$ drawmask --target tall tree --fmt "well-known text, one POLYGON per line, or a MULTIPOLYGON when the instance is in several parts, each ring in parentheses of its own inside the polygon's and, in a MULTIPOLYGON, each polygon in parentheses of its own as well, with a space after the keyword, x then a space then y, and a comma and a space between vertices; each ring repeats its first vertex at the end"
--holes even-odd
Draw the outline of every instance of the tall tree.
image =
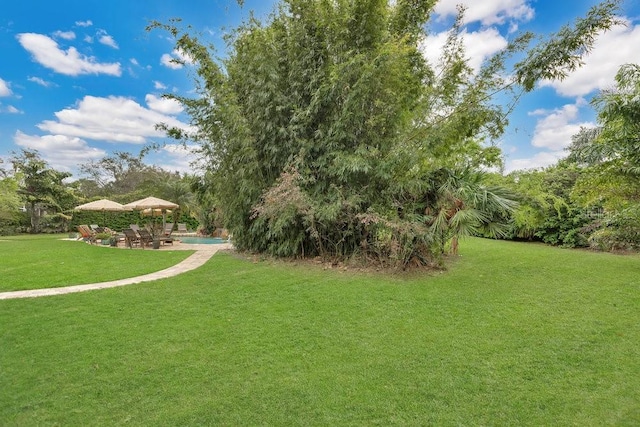
MULTIPOLYGON (((445 46, 437 74, 420 51, 428 30, 426 26, 435 1, 401 0, 289 0, 280 2, 276 10, 265 23, 252 19, 239 27, 229 38, 228 58, 220 60, 195 37, 171 24, 154 23, 150 26, 164 28, 176 38, 176 47, 196 61, 198 99, 166 95, 185 104, 197 131, 189 136, 178 129, 166 129, 172 137, 196 140, 209 163, 208 182, 238 247, 288 256, 316 255, 349 256, 359 252, 381 254, 403 263, 424 263, 441 253, 443 245, 431 227, 434 198, 449 206, 440 206, 445 213, 461 201, 453 187, 472 189, 496 200, 482 207, 500 206, 499 195, 473 183, 464 186, 460 181, 471 176, 456 171, 496 165, 501 153, 489 143, 503 132, 510 107, 492 103, 494 93, 504 90, 520 91, 530 91, 541 78, 563 78, 592 46, 596 34, 613 26, 617 0, 605 1, 580 20, 526 52, 525 59, 507 71, 507 60, 526 49, 533 36, 525 33, 488 62, 476 76, 466 62, 461 36, 462 8, 445 46)), ((457 220, 440 223, 447 229, 439 234, 451 239, 464 231, 462 217, 472 211, 463 209, 457 220)), ((474 225, 489 224, 494 216, 483 212, 478 202, 474 225)))
POLYGON ((89 177, 86 182, 82 182, 82 188, 87 192, 87 197, 98 196, 107 196, 127 194, 134 192, 140 187, 142 183, 149 179, 149 174, 154 172, 154 168, 144 163, 142 155, 135 156, 127 152, 116 151, 111 155, 105 157, 97 161, 92 161, 86 164, 80 165, 80 170, 89 177))
POLYGON ((48 211, 60 211, 68 207, 62 202, 74 199, 67 186, 63 183, 64 179, 70 177, 70 173, 58 171, 49 167, 46 161, 41 158, 37 151, 24 149, 19 153, 14 153, 11 161, 19 183, 18 193, 23 200, 31 221, 31 233, 38 233, 40 229, 40 219, 48 211))

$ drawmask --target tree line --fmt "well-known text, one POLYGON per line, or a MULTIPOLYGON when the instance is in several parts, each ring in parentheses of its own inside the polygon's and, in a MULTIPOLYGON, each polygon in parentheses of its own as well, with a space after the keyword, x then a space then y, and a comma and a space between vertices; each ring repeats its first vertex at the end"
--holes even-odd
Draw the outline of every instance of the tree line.
POLYGON ((515 172, 505 177, 495 175, 492 179, 495 183, 506 186, 519 196, 519 207, 509 216, 510 226, 508 237, 515 239, 539 240, 551 244, 572 247, 590 247, 600 250, 640 250, 640 64, 624 64, 617 73, 615 86, 594 97, 591 103, 597 114, 597 127, 583 128, 574 136, 567 150, 567 157, 551 167, 540 170, 515 172))
POLYGON ((178 222, 188 223, 192 229, 203 228, 212 230, 219 225, 219 218, 215 218, 215 208, 205 203, 197 203, 192 187, 197 180, 193 175, 167 171, 159 167, 145 164, 143 154, 135 155, 124 152, 119 152, 80 166, 82 178, 70 180, 71 174, 51 167, 36 150, 24 149, 11 155, 6 164, 0 164, 0 234, 55 232, 73 231, 79 223, 99 223, 117 230, 140 221, 139 213, 108 215, 96 212, 76 212, 73 208, 88 201, 107 198, 124 204, 151 195, 173 201, 182 207, 175 214, 178 222))

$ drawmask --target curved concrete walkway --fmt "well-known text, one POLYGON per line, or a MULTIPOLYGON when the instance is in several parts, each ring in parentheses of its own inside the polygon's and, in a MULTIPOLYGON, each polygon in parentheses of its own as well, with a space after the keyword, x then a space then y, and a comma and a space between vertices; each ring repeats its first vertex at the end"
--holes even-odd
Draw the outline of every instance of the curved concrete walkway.
POLYGON ((193 249, 197 251, 182 262, 163 270, 141 276, 105 282, 54 288, 5 292, 0 293, 0 300, 22 298, 29 298, 64 294, 116 287, 151 281, 171 277, 198 268, 208 261, 218 250, 233 248, 231 244, 203 245, 190 245, 182 244, 180 250, 193 249))

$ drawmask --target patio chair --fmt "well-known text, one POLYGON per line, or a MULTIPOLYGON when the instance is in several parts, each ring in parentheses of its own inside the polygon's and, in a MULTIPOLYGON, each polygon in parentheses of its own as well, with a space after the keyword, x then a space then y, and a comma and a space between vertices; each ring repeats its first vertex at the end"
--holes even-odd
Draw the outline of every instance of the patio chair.
POLYGON ((133 246, 137 245, 143 248, 142 242, 140 237, 138 235, 134 230, 129 228, 130 229, 123 229, 123 232, 125 236, 125 246, 131 248, 133 248, 133 246))
POLYGON ((152 245, 154 239, 150 232, 146 229, 144 228, 140 228, 137 233, 140 239, 141 246, 144 247, 144 244, 148 246, 152 245))
POLYGON ((137 233, 140 229, 140 227, 136 224, 130 224, 130 229, 135 230, 133 231, 137 233))
POLYGON ((92 244, 96 242, 96 236, 95 238, 96 233, 87 225, 81 225, 77 226, 78 231, 80 234, 80 238, 84 241, 92 244))
POLYGON ((173 245, 173 241, 174 241, 173 237, 171 235, 173 231, 174 225, 174 223, 166 223, 165 226, 164 230, 163 235, 159 236, 158 240, 163 244, 169 243, 173 245))
POLYGON ((178 223, 177 226, 177 232, 180 233, 188 233, 188 230, 185 223, 178 223))

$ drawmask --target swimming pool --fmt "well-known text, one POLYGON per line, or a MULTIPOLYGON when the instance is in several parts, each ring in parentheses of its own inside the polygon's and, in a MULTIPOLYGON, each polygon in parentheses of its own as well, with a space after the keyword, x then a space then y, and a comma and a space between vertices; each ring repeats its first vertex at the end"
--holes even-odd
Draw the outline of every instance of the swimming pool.
POLYGON ((186 237, 181 237, 177 238, 183 243, 188 244, 219 244, 226 243, 229 241, 224 239, 211 237, 194 237, 184 236, 186 237))

